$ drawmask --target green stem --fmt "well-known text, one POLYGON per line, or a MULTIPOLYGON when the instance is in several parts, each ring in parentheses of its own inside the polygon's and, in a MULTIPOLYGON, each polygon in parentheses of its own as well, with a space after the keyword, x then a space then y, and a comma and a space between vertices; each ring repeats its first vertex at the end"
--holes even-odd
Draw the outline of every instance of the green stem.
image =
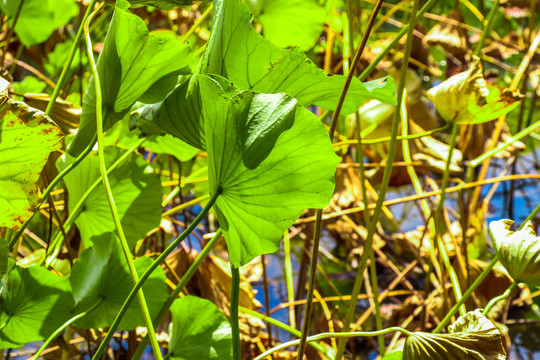
POLYGON ((515 142, 530 134, 540 128, 540 120, 531 125, 521 131, 503 143, 494 148, 471 161, 471 166, 475 167, 479 165, 486 160, 490 158, 515 142))
MULTIPOLYGON (((328 338, 334 338, 347 339, 353 337, 367 337, 383 335, 394 332, 400 332, 408 336, 414 335, 412 333, 402 328, 396 327, 391 327, 386 329, 378 331, 368 332, 352 332, 330 333, 321 333, 307 338, 307 341, 310 342, 316 341, 328 338)), ((268 350, 255 358, 254 360, 261 360, 274 353, 285 348, 299 344, 301 340, 294 340, 279 345, 273 348, 268 350)))
POLYGON ((488 265, 470 286, 460 299, 451 309, 446 315, 433 332, 434 333, 439 333, 449 322, 454 315, 458 310, 466 301, 472 294, 480 284, 487 276, 492 269, 498 261, 498 257, 494 257, 488 265))
POLYGON ((359 163, 359 167, 361 186, 361 191, 364 208, 363 215, 366 226, 369 226, 370 220, 370 213, 368 209, 369 203, 369 199, 368 199, 366 182, 368 181, 365 173, 364 158, 364 141, 361 134, 362 129, 361 125, 361 121, 359 112, 357 111, 355 114, 356 131, 357 139, 356 147, 357 153, 357 162, 359 163))
POLYGON ((535 218, 538 213, 540 213, 540 205, 538 205, 533 211, 523 222, 519 228, 520 230, 528 221, 532 221, 535 218))
POLYGON ((342 52, 343 64, 343 73, 347 75, 350 70, 350 60, 351 54, 354 49, 354 43, 351 35, 353 31, 353 25, 349 18, 350 14, 352 13, 351 0, 346 0, 346 11, 342 13, 343 31, 342 30, 343 42, 343 48, 342 52))
POLYGON ((284 257, 285 267, 285 276, 287 292, 287 296, 289 304, 289 321, 292 327, 296 329, 295 308, 292 304, 294 301, 294 286, 292 265, 291 256, 291 247, 289 234, 287 229, 283 236, 285 259, 284 257))
MULTIPOLYGON (((370 258, 373 251, 373 237, 382 212, 382 207, 388 187, 397 146, 397 136, 399 127, 399 123, 401 103, 405 84, 408 62, 410 55, 412 43, 414 26, 416 22, 416 17, 419 4, 419 0, 414 0, 413 10, 411 14, 411 18, 409 23, 407 39, 405 45, 404 54, 400 79, 398 86, 397 101, 397 105, 392 124, 391 139, 389 146, 387 159, 380 190, 376 205, 368 227, 367 237, 364 244, 364 250, 361 257, 351 295, 351 299, 347 309, 343 324, 343 331, 347 332, 353 319, 359 295, 363 280, 363 275, 366 269, 368 259, 370 258)), ((345 350, 346 338, 339 338, 336 360, 341 360, 345 350)))
POLYGON ((354 75, 354 70, 359 62, 368 39, 376 17, 382 5, 383 0, 378 0, 371 14, 359 47, 356 52, 353 60, 348 74, 342 91, 334 112, 332 118, 329 131, 331 141, 334 135, 337 124, 337 121, 351 82, 354 75))
MULTIPOLYGON (((432 135, 436 133, 439 133, 451 127, 451 123, 446 123, 444 126, 427 131, 421 133, 415 134, 410 134, 406 136, 399 135, 396 139, 399 140, 407 140, 416 139, 432 135)), ((359 130, 361 135, 356 137, 362 138, 361 139, 362 144, 377 144, 385 142, 388 142, 392 139, 389 137, 384 137, 373 139, 362 139, 367 134, 362 134, 363 130, 359 130)), ((348 140, 334 143, 334 147, 339 146, 353 144, 357 144, 359 141, 355 139, 350 139, 352 140, 348 140)))
MULTIPOLYGON (((86 22, 94 7, 98 0, 91 0, 85 13, 81 21, 81 25, 80 25, 65 62, 55 88, 54 89, 45 112, 48 115, 50 115, 54 107, 57 98, 60 92, 63 87, 72 62, 76 52, 78 48, 79 43, 84 32, 84 25, 86 22)), ((91 149, 95 140, 94 140, 92 143, 91 149)))
POLYGON ((487 315, 493 306, 497 303, 507 298, 512 292, 519 284, 519 281, 515 280, 514 281, 509 287, 508 287, 504 293, 494 298, 492 298, 485 308, 482 313, 484 316, 488 316, 487 315))
POLYGON ((181 40, 183 42, 188 41, 189 38, 194 32, 211 13, 212 11, 213 5, 214 4, 210 3, 206 10, 201 15, 185 34, 182 35, 181 40))
POLYGON ((307 295, 301 335, 297 355, 297 359, 299 360, 303 359, 309 327, 311 319, 316 276, 319 248, 321 228, 322 226, 322 210, 317 208, 316 215, 316 222, 314 232, 310 265, 309 274, 308 292, 307 295))
MULTIPOLYGON (((383 330, 382 321, 381 309, 379 299, 379 293, 377 277, 376 268, 375 257, 372 251, 370 259, 370 275, 373 297, 373 301, 375 313, 376 327, 377 331, 383 330)), ((380 333, 377 337, 379 348, 380 357, 384 357, 386 352, 384 340, 384 335, 380 333)))
MULTIPOLYGON (((98 144, 98 156, 100 172, 110 209, 118 236, 120 240, 130 273, 134 285, 138 283, 139 279, 132 254, 123 230, 120 217, 118 213, 107 174, 103 145, 103 111, 102 96, 99 75, 93 55, 93 50, 88 28, 92 19, 100 8, 100 6, 88 16, 84 26, 84 31, 86 40, 88 56, 92 74, 94 79, 96 104, 96 129, 98 144)), ((159 344, 153 326, 147 303, 145 299, 144 293, 141 289, 137 294, 141 310, 150 339, 154 354, 157 360, 162 360, 162 356, 159 344)))
MULTIPOLYGON (((301 338, 301 332, 296 329, 273 318, 267 316, 256 311, 252 310, 239 306, 239 311, 272 324, 279 328, 284 330, 297 337, 301 338)), ((307 343, 312 347, 323 354, 329 359, 333 358, 329 353, 329 351, 324 347, 317 343, 307 343)))
POLYGON ((231 290, 230 309, 230 320, 231 326, 232 338, 233 360, 241 360, 241 345, 239 323, 238 307, 239 305, 240 279, 239 268, 237 268, 231 264, 230 266, 232 278, 231 290))
POLYGON ((210 197, 209 193, 208 195, 204 195, 200 197, 184 203, 167 211, 163 213, 162 213, 161 217, 163 218, 188 208, 192 206, 200 203, 210 198, 210 197))
MULTIPOLYGON (((360 112, 356 111, 354 115, 355 117, 356 133, 357 141, 356 139, 357 160, 359 167, 361 186, 361 193, 365 211, 363 213, 364 221, 367 227, 370 221, 370 213, 367 209, 369 204, 369 200, 367 196, 367 188, 366 184, 367 180, 364 165, 364 146, 365 142, 362 136, 362 129, 360 116, 360 112)), ((354 44, 352 35, 354 31, 354 21, 351 0, 346 0, 347 10, 345 13, 345 19, 347 19, 348 27, 344 27, 344 49, 347 48, 354 49, 354 44), (347 33, 347 39, 345 36, 347 33)), ((350 54, 351 50, 348 50, 348 54, 350 54)), ((352 69, 353 73, 356 69, 352 69)))
POLYGON ((97 303, 93 305, 90 309, 79 314, 74 316, 61 326, 52 334, 51 334, 37 352, 32 356, 31 360, 37 360, 43 351, 47 348, 51 341, 58 337, 66 328, 74 322, 83 317, 87 315, 97 308, 101 302, 97 302, 97 303))
MULTIPOLYGON (((70 211, 69 216, 64 223, 64 227, 66 234, 80 214, 80 212, 86 200, 101 183, 101 178, 97 178, 94 182, 85 192, 80 198, 74 207, 70 211)), ((46 255, 44 259, 44 263, 46 267, 50 266, 60 251, 61 247, 61 243, 60 241, 63 235, 61 232, 57 232, 56 236, 48 247, 46 255)), ((146 139, 144 138, 139 140, 136 144, 129 149, 110 166, 107 170, 107 175, 109 175, 121 165, 124 163, 131 153, 135 152, 142 144, 146 139)), ((75 163, 71 163, 68 167, 70 167, 75 163)), ((92 141, 93 144, 96 141, 92 141)), ((83 157, 83 154, 79 155, 83 157)))
MULTIPOLYGON (((348 307, 343 324, 343 331, 348 331, 353 318, 362 285, 363 275, 366 268, 368 259, 370 258, 373 251, 373 237, 382 212, 382 207, 392 172, 392 165, 396 153, 397 143, 396 139, 399 127, 399 111, 395 110, 392 122, 391 140, 388 149, 388 156, 381 183, 381 187, 369 226, 366 240, 364 244, 364 250, 362 254, 351 294, 351 300, 348 307)), ((412 42, 414 25, 416 24, 416 17, 418 8, 419 0, 415 0, 409 24, 409 30, 403 56, 403 60, 401 76, 399 80, 397 99, 398 103, 396 109, 400 109, 402 100, 403 92, 405 88, 406 70, 408 65, 412 42)), ((341 338, 338 343, 336 359, 341 360, 347 342, 345 338, 341 338)))
MULTIPOLYGON (((448 186, 451 162, 453 151, 456 145, 459 126, 457 123, 453 123, 450 140, 448 157, 447 159, 440 191, 441 191, 439 203, 435 215, 435 223, 436 237, 438 244, 438 248, 441 254, 445 266, 449 274, 456 301, 458 301, 462 296, 461 289, 457 275, 451 263, 444 243, 442 239, 443 233, 443 212, 446 195, 446 190, 448 186)), ((463 317, 466 313, 466 309, 464 304, 462 304, 458 310, 463 317)))
MULTIPOLYGON (((270 300, 270 292, 268 284, 268 275, 267 271, 268 271, 265 254, 261 254, 261 261, 263 280, 264 300, 264 304, 265 312, 268 317, 271 317, 270 300)), ((268 346, 273 348, 273 331, 271 323, 266 322, 268 337, 268 346)), ((276 360, 273 358, 272 356, 272 360, 276 360)))
MULTIPOLYGON (((194 275, 204 260, 222 236, 222 231, 220 228, 206 245, 193 262, 185 273, 183 277, 169 296, 167 300, 161 308, 153 322, 155 327, 159 326, 165 317, 170 307, 177 298, 184 288, 194 275)), ((131 359, 139 359, 142 355, 149 341, 148 335, 141 341, 131 359)))
POLYGON ((183 231, 181 235, 174 240, 156 259, 142 275, 137 283, 128 296, 117 314, 115 319, 111 325, 107 334, 103 341, 101 343, 93 357, 92 360, 97 360, 101 357, 119 324, 132 301, 144 283, 153 272, 177 246, 194 230, 205 217, 221 193, 221 187, 217 187, 211 198, 203 209, 189 226, 183 231))
MULTIPOLYGON (((322 222, 322 209, 316 209, 316 220, 314 238, 312 246, 312 253, 310 267, 310 273, 307 298, 300 342, 297 357, 300 360, 303 358, 306 345, 306 341, 311 317, 315 280, 318 258, 318 252, 322 222)), ((359 47, 351 64, 351 70, 355 69, 361 57, 376 17, 382 5, 383 0, 378 0, 376 5, 370 16, 369 21, 359 47)), ((354 71, 349 71, 344 86, 332 117, 331 123, 329 129, 330 140, 333 141, 335 131, 341 110, 351 82, 354 75, 354 71)))
MULTIPOLYGON (((362 82, 386 56, 394 46, 396 46, 404 35, 409 32, 410 24, 406 24, 400 31, 385 48, 368 66, 358 77, 362 82)), ((437 0, 430 0, 414 15, 418 18, 422 16, 437 0)), ((404 69, 403 65, 401 69, 404 69)))
MULTIPOLYGON (((466 292, 465 292, 460 300, 456 303, 439 324, 433 332, 434 333, 438 333, 445 327, 461 305, 468 299, 493 268, 498 261, 498 257, 494 257, 488 265, 476 279, 466 292)), ((540 212, 540 206, 538 206, 528 218, 519 226, 517 230, 521 230, 527 222, 534 217, 536 213, 540 212)))
POLYGON ((499 7, 500 0, 494 0, 492 4, 492 7, 488 15, 487 22, 481 36, 481 38, 476 48, 475 53, 476 56, 481 57, 481 54, 484 43, 487 35, 491 30, 491 29, 495 15, 499 7))
MULTIPOLYGON (((438 333, 447 325, 458 309, 465 303, 480 284, 487 276, 496 264, 498 262, 498 258, 494 257, 488 265, 470 286, 468 290, 464 293, 460 300, 456 303, 446 315, 433 332, 434 333, 438 333)), ((525 220, 518 228, 517 230, 521 230, 527 222, 535 217, 540 211, 540 204, 525 220)))

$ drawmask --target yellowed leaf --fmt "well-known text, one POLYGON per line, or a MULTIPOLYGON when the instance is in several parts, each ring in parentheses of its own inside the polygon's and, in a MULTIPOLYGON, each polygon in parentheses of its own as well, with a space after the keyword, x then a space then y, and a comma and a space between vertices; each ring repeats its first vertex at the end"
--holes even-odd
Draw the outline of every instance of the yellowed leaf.
POLYGON ((518 92, 501 88, 495 85, 487 84, 483 76, 481 61, 475 56, 471 67, 466 71, 453 76, 428 91, 428 97, 434 104, 438 112, 446 121, 461 124, 475 124, 493 120, 509 112, 517 106, 524 97, 518 92))

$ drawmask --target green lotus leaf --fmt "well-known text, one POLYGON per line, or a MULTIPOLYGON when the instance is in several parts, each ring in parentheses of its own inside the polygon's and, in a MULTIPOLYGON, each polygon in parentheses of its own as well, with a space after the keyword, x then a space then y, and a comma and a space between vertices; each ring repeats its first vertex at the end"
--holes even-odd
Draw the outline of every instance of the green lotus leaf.
POLYGON ((396 350, 398 351, 393 351, 384 355, 382 358, 382 360, 402 360, 403 358, 403 351, 401 350, 396 350))
POLYGON ((22 102, 16 102, 4 96, 0 96, 0 223, 0 228, 5 227, 17 229, 29 218, 41 201, 41 197, 37 182, 51 152, 60 149, 62 133, 52 120, 42 112, 29 107, 22 102))
POLYGON ((262 24, 264 37, 276 45, 283 48, 296 46, 305 51, 311 49, 316 43, 323 30, 326 17, 326 11, 316 0, 273 0, 269 1, 259 0, 245 2, 246 3, 258 21, 262 24))
POLYGON ((21 2, 24 1, 14 29, 21 42, 28 48, 32 45, 41 43, 47 40, 55 30, 67 24, 71 18, 78 14, 78 6, 74 0, 2 0, 0 3, 0 9, 2 13, 8 17, 8 23, 11 28, 14 21, 21 2))
POLYGON ((491 222, 489 226, 489 231, 495 252, 501 263, 513 279, 533 286, 540 286, 540 238, 536 236, 533 225, 531 221, 527 222, 522 229, 514 232, 510 230, 514 221, 510 220, 501 220, 491 222))
MULTIPOLYGON (((67 41, 56 43, 54 47, 54 50, 45 55, 48 56, 44 59, 43 66, 48 74, 56 74, 62 70, 67 60, 70 50, 73 45, 73 41, 70 39, 65 40, 67 41)), ((77 67, 82 66, 88 67, 88 59, 86 56, 82 56, 84 53, 84 49, 82 55, 79 47, 76 51, 70 66, 70 70, 76 71, 77 67)))
POLYGON ((200 151, 199 149, 195 148, 181 140, 168 134, 162 135, 151 135, 147 137, 147 139, 143 145, 150 151, 157 154, 166 154, 171 155, 181 161, 188 161, 194 158, 200 151))
MULTIPOLYGON (((161 183, 149 164, 139 154, 131 154, 125 162, 109 174, 109 180, 116 206, 128 243, 132 248, 139 239, 144 238, 149 231, 159 226, 161 219, 161 183)), ((116 227, 111 216, 109 205, 103 185, 99 184, 84 201, 75 222, 80 232, 83 245, 87 247, 92 246, 91 237, 114 231, 116 227)), ((71 213, 84 195, 96 180, 100 178, 99 161, 97 153, 90 153, 85 159, 64 178, 69 193, 68 208, 71 213)), ((123 151, 117 148, 107 147, 105 151, 105 163, 108 168, 122 155, 123 151)), ((62 170, 75 160, 67 154, 57 161, 57 167, 62 170)))
MULTIPOLYGON (((130 126, 139 128, 143 133, 150 134, 170 134, 182 140, 191 146, 202 150, 206 149, 204 130, 204 123, 201 111, 203 105, 199 85, 199 76, 193 76, 182 83, 173 90, 168 95, 162 102, 155 104, 146 106, 132 113, 130 121, 130 126)), ((223 91, 232 96, 240 91, 238 88, 228 80, 220 76, 208 74, 203 76, 211 78, 219 84, 223 91)))
POLYGON ((232 359, 232 337, 230 324, 225 316, 216 306, 216 305, 208 300, 189 295, 176 300, 171 307, 172 321, 170 327, 170 342, 169 346, 171 359, 186 360, 205 360, 214 359, 225 360, 232 359))
MULTIPOLYGON (((251 14, 243 0, 219 0, 214 2, 214 8, 212 32, 202 61, 201 73, 218 74, 228 79, 241 89, 271 94, 283 92, 297 99, 302 106, 317 105, 328 110, 335 109, 346 78, 341 75, 330 76, 308 59, 302 51, 296 48, 286 50, 279 48, 256 32, 251 25, 251 14)), ((362 103, 371 98, 396 105, 394 82, 390 76, 373 82, 368 86, 353 78, 342 109, 344 115, 354 113, 362 103)))
POLYGON ((260 94, 245 90, 231 97, 219 87, 219 83, 209 77, 201 77, 200 82, 202 98, 205 104, 213 104, 202 109, 204 120, 208 158, 209 178, 211 193, 221 187, 221 193, 216 202, 215 209, 227 243, 230 261, 236 268, 247 263, 259 255, 276 251, 279 247, 283 231, 293 224, 305 208, 323 208, 329 203, 334 187, 334 175, 339 159, 334 153, 328 134, 316 116, 301 106, 295 106, 295 99, 285 94, 260 94), (273 104, 273 109, 267 108, 267 104, 273 104))
POLYGON ((43 267, 34 266, 25 268, 15 265, 11 259, 7 276, 0 280, 0 349, 19 347, 27 343, 45 339, 67 320, 72 316, 73 304, 73 298, 67 278, 55 275, 43 267))
MULTIPOLYGON (((80 313, 89 309, 99 302, 99 305, 86 316, 76 321, 76 325, 83 328, 100 328, 109 326, 114 320, 123 303, 133 287, 133 282, 131 278, 126 260, 118 238, 111 233, 107 233, 92 239, 94 246, 83 251, 78 260, 74 262, 71 273, 70 280, 75 300, 75 312, 80 313)), ((162 268, 158 267, 150 276, 142 288, 144 292, 151 316, 155 317, 168 296, 166 277, 162 268)), ((144 326, 144 320, 138 302, 134 301, 130 306, 119 326, 119 330, 132 330, 139 326, 144 326)), ((135 260, 136 271, 140 276, 151 265, 152 259, 148 257, 142 257, 135 260)))
POLYGON ((146 138, 142 146, 153 153, 160 154, 167 154, 175 157, 182 162, 191 160, 201 151, 191 146, 183 141, 167 133, 163 135, 158 134, 154 134, 146 136, 143 135, 139 129, 129 130, 129 119, 128 116, 114 125, 107 133, 104 137, 104 146, 114 146, 125 149, 131 149, 143 136, 146 138))
POLYGON ((474 124, 481 123, 493 120, 509 112, 515 108, 524 97, 523 95, 508 89, 502 89, 494 85, 486 83, 483 75, 481 61, 475 56, 471 67, 466 71, 451 77, 437 86, 428 91, 428 97, 434 104, 438 112, 446 121, 461 124, 474 124))
POLYGON ((506 353, 503 346, 501 333, 488 319, 483 316, 479 310, 475 310, 458 319, 453 325, 449 326, 450 334, 433 334, 421 332, 417 332, 407 338, 404 347, 404 351, 403 360, 416 360, 420 359, 431 360, 506 360, 506 353))
MULTIPOLYGON (((97 65, 101 84, 103 105, 104 129, 108 129, 117 121, 123 118, 133 104, 157 81, 172 74, 189 74, 194 61, 188 45, 183 43, 173 32, 162 31, 149 33, 144 21, 128 11, 129 3, 124 0, 118 0, 97 65)), ((67 150, 71 155, 77 156, 88 146, 96 131, 96 105, 94 80, 91 78, 84 98, 81 119, 81 124, 76 137, 67 150)))

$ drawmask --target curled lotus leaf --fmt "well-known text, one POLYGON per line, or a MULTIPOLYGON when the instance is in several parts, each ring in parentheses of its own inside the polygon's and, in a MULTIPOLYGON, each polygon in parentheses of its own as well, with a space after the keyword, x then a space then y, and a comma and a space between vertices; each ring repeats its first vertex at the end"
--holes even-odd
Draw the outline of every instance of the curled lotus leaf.
POLYGON ((510 230, 514 221, 506 219, 497 221, 491 222, 489 226, 489 231, 497 257, 513 279, 522 282, 535 286, 540 286, 540 238, 536 236, 531 220, 522 229, 514 232, 510 230))
POLYGON ((492 322, 482 315, 479 310, 475 310, 460 318, 453 324, 449 328, 450 333, 446 334, 433 334, 421 332, 417 332, 407 338, 404 347, 403 360, 429 359, 432 360, 502 360, 506 359, 506 354, 502 342, 502 335, 492 322))
POLYGON ((428 97, 433 102, 439 113, 446 121, 461 124, 474 124, 481 123, 493 120, 509 112, 515 108, 524 97, 518 92, 513 91, 509 89, 504 89, 486 82, 483 76, 481 61, 475 56, 471 67, 466 71, 453 76, 428 91, 428 97))
POLYGON ((489 319, 483 315, 479 309, 468 312, 466 315, 459 318, 452 324, 448 326, 449 333, 461 333, 465 332, 486 333, 492 333, 494 330, 496 334, 499 331, 489 319))

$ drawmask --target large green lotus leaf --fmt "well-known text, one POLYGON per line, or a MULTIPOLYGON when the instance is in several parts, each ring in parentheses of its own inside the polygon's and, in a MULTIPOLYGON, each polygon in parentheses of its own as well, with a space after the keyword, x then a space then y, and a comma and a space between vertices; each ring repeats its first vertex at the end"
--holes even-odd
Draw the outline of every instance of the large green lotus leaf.
POLYGON ((509 112, 515 108, 524 97, 523 95, 508 89, 502 89, 495 85, 486 83, 483 75, 481 61, 475 56, 473 62, 468 70, 451 77, 437 86, 428 91, 428 97, 434 104, 438 112, 446 121, 461 124, 477 124, 493 120, 509 112))
MULTIPOLYGON (((140 129, 143 133, 152 134, 170 134, 181 139, 191 146, 203 150, 206 148, 204 133, 204 124, 201 111, 203 105, 199 87, 199 76, 193 76, 182 83, 173 90, 168 95, 162 102, 155 104, 146 106, 132 113, 130 123, 131 125, 140 129)), ((236 86, 226 79, 220 76, 212 75, 203 75, 213 79, 220 84, 223 91, 232 96, 240 90, 236 86)))
POLYGON ((276 45, 283 48, 296 46, 305 51, 311 49, 316 43, 323 29, 326 18, 326 11, 316 0, 247 0, 246 2, 255 17, 262 24, 264 37, 276 45))
POLYGON ((19 347, 27 343, 45 339, 67 320, 72 316, 73 304, 73 298, 67 278, 55 275, 44 268, 35 266, 26 268, 17 266, 10 260, 10 269, 6 277, 0 281, 0 349, 19 347))
MULTIPOLYGON (((97 65, 101 83, 104 119, 104 130, 108 129, 117 121, 123 118, 132 105, 159 79, 174 74, 189 74, 194 61, 188 45, 183 43, 174 33, 163 31, 150 33, 142 19, 128 11, 129 3, 124 0, 118 0, 112 20, 97 65)), ((96 131, 96 105, 94 81, 91 77, 83 103, 83 108, 81 116, 81 124, 75 139, 70 145, 68 149, 71 155, 76 156, 89 144, 96 131)))
MULTIPOLYGON (((124 301, 132 290, 133 284, 125 258, 118 238, 110 233, 93 238, 94 246, 85 250, 73 265, 70 280, 75 300, 75 312, 79 313, 87 310, 99 302, 98 306, 86 316, 78 320, 75 324, 83 328, 100 328, 108 326, 113 322, 124 301)), ((158 267, 144 284, 142 288, 144 292, 151 316, 155 317, 168 297, 166 278, 162 268, 158 267)), ((130 306, 119 327, 120 330, 132 330, 138 326, 145 326, 139 304, 136 300, 130 306)), ((153 260, 148 257, 144 257, 134 260, 139 276, 149 267, 153 260)))
POLYGON ((71 18, 77 15, 79 10, 75 0, 0 0, 0 9, 4 15, 8 16, 8 23, 11 27, 21 2, 24 1, 14 29, 21 42, 27 47, 46 41, 55 30, 67 24, 71 18))
MULTIPOLYGON (((138 239, 144 238, 149 231, 159 226, 161 218, 161 185, 158 177, 147 162, 139 154, 131 154, 126 161, 109 175, 109 180, 115 202, 128 243, 132 248, 138 239)), ((113 221, 103 185, 99 185, 84 202, 82 209, 75 222, 80 232, 84 247, 92 246, 91 238, 115 230, 115 225, 113 221)), ((70 213, 86 191, 100 176, 98 157, 97 153, 90 153, 83 161, 64 178, 69 194, 68 206, 70 213)), ((108 147, 105 151, 105 162, 107 167, 111 166, 121 155, 124 150, 108 147)), ((56 162, 60 170, 75 160, 66 154, 56 162)))
POLYGON ((475 310, 458 319, 455 323, 449 327, 450 334, 434 334, 418 332, 408 337, 405 343, 403 360, 502 360, 506 359, 506 354, 502 341, 502 334, 487 318, 483 316, 479 310, 475 310))
POLYGON ((155 104, 146 106, 132 113, 130 123, 134 126, 140 129, 144 133, 152 134, 157 133, 164 133, 172 135, 181 139, 191 146, 201 149, 205 149, 204 136, 204 128, 201 114, 202 102, 196 78, 190 78, 175 88, 162 102, 155 104))
POLYGON ((203 107, 208 158, 210 190, 223 189, 214 206, 228 246, 230 262, 237 267, 247 263, 259 255, 276 251, 279 247, 283 231, 293 224, 305 208, 323 208, 329 203, 334 187, 334 175, 339 159, 335 154, 327 133, 316 116, 301 106, 293 106, 295 99, 285 94, 259 94, 248 91, 243 91, 232 97, 220 90, 218 83, 208 77, 200 77, 200 83, 203 102, 214 105, 203 107), (266 105, 273 104, 274 110, 266 105))
POLYGON ((189 295, 176 300, 171 307, 172 320, 170 328, 170 358, 181 360, 205 360, 214 359, 225 360, 232 359, 232 338, 230 325, 226 317, 217 307, 217 306, 208 300, 189 295))
POLYGON ((501 263, 513 279, 534 286, 540 286, 540 238, 536 236, 534 227, 531 221, 527 222, 522 229, 514 232, 510 230, 514 221, 510 220, 501 220, 491 222, 489 226, 489 231, 495 252, 501 263))
MULTIPOLYGON (((214 4, 213 26, 207 49, 203 57, 201 72, 220 75, 226 77, 241 89, 267 93, 275 93, 284 92, 296 98, 303 106, 316 105, 328 110, 335 109, 346 78, 341 75, 330 76, 308 59, 302 51, 296 48, 286 50, 279 48, 256 32, 251 25, 251 15, 243 0, 216 0, 214 4)), ((354 113, 364 101, 370 98, 377 99, 383 102, 396 104, 394 80, 390 77, 373 81, 367 86, 354 77, 341 110, 344 115, 354 113)))
MULTIPOLYGON (((161 134, 153 134, 147 136, 142 146, 152 152, 158 154, 167 154, 175 157, 182 162, 191 160, 201 151, 189 145, 183 141, 169 134, 159 135, 161 134)), ((129 117, 127 117, 117 123, 109 130, 104 138, 104 146, 116 146, 125 149, 129 149, 135 145, 143 135, 139 129, 129 130, 129 117)))
POLYGON ((0 228, 5 227, 17 229, 27 220, 36 209, 40 202, 41 198, 37 182, 50 153, 60 148, 62 133, 52 120, 42 112, 32 108, 21 102, 12 101, 5 96, 0 96, 0 217, 0 228))

